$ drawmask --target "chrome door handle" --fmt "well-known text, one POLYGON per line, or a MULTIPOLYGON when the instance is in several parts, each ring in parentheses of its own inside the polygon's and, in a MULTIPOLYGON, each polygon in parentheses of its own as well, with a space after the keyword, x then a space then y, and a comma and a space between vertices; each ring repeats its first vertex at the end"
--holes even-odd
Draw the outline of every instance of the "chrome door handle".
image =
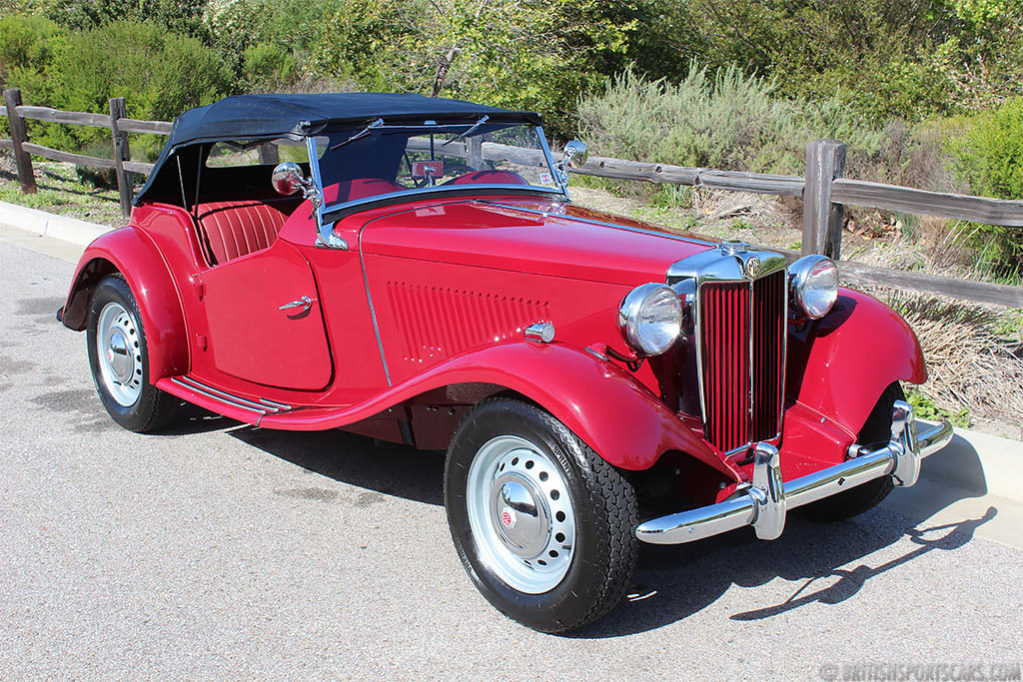
POLYGON ((298 308, 302 308, 302 312, 308 311, 315 300, 307 296, 303 296, 299 299, 279 306, 278 311, 284 311, 298 308))

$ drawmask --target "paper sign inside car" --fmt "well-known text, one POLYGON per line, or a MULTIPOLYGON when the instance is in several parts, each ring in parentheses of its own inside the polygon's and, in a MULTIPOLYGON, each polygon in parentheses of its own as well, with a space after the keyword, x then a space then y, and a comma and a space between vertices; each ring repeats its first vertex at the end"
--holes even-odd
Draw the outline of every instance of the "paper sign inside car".
POLYGON ((417 178, 440 178, 443 174, 443 168, 444 162, 440 160, 422 161, 413 162, 412 167, 412 177, 417 178))

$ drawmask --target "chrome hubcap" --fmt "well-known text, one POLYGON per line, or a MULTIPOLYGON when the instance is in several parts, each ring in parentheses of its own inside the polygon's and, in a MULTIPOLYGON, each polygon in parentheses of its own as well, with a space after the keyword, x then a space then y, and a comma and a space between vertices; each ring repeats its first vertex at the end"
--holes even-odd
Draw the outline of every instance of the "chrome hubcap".
POLYGON ((555 588, 563 579, 571 564, 575 539, 575 515, 567 484, 561 469, 554 459, 530 441, 517 436, 503 435, 490 440, 477 452, 468 474, 466 496, 470 525, 480 558, 497 576, 514 589, 531 594, 539 594, 555 588))
POLYGON ((551 530, 550 515, 541 492, 535 489, 528 480, 516 473, 501 475, 492 486, 492 498, 491 513, 497 521, 496 525, 501 539, 512 552, 524 558, 529 559, 536 557, 544 550, 551 530))
POLYGON ((142 388, 142 361, 140 340, 134 318, 117 302, 109 302, 100 312, 96 333, 97 353, 101 381, 109 394, 117 403, 125 407, 133 405, 139 398, 142 388))

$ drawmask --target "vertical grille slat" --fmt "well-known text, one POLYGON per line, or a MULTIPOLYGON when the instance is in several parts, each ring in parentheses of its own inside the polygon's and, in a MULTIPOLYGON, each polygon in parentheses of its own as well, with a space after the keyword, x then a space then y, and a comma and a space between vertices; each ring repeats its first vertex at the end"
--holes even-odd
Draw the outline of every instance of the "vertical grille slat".
POLYGON ((700 333, 706 438, 727 453, 750 443, 775 437, 779 433, 783 386, 786 283, 784 270, 751 282, 712 282, 702 285, 699 297, 701 328, 700 333))

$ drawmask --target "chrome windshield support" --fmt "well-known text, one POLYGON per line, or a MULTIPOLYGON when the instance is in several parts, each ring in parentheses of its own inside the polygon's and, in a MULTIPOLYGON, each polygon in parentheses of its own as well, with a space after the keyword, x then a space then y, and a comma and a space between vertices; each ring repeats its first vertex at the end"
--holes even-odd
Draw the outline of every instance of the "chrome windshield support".
POLYGON ((306 197, 313 203, 313 210, 317 233, 315 244, 316 248, 325 248, 343 250, 348 250, 348 245, 346 241, 334 233, 334 224, 325 222, 324 215, 323 184, 319 164, 319 155, 315 136, 310 135, 305 138, 312 182, 312 187, 305 190, 306 197))
POLYGON ((567 176, 563 178, 556 167, 552 157, 548 142, 542 127, 537 126, 536 130, 545 159, 548 168, 555 179, 563 195, 570 200, 568 192, 568 183, 567 176))
POLYGON ((785 483, 781 481, 777 450, 768 444, 756 445, 753 484, 739 490, 735 496, 720 503, 652 519, 640 524, 635 532, 638 539, 653 544, 680 544, 709 537, 746 526, 753 526, 759 539, 774 539, 780 535, 784 527, 787 510, 806 505, 883 476, 893 476, 897 485, 912 486, 918 479, 921 459, 943 448, 952 439, 953 431, 948 421, 919 431, 911 407, 903 401, 895 401, 891 441, 874 451, 853 445, 846 461, 785 483))

